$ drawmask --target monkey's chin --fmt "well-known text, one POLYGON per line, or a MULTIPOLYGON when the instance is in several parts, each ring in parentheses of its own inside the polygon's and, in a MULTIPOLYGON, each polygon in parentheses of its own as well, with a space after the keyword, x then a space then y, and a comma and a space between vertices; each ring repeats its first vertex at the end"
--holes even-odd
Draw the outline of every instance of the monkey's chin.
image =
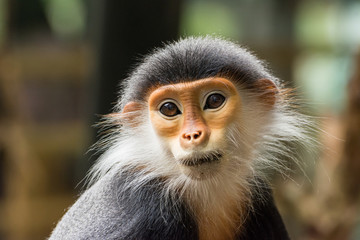
POLYGON ((221 164, 221 160, 224 155, 218 152, 210 152, 208 153, 196 154, 192 154, 191 156, 184 158, 178 160, 181 170, 185 175, 193 180, 204 180, 212 177, 216 175, 220 169, 221 164))

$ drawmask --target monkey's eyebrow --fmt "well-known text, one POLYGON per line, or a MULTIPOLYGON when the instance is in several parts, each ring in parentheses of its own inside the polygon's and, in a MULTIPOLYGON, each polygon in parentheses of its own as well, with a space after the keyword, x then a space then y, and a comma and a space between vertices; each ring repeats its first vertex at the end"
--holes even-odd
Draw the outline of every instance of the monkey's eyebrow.
POLYGON ((227 83, 215 78, 212 80, 215 81, 218 83, 223 84, 221 85, 225 86, 226 89, 230 90, 230 87, 228 83, 227 85, 227 83))

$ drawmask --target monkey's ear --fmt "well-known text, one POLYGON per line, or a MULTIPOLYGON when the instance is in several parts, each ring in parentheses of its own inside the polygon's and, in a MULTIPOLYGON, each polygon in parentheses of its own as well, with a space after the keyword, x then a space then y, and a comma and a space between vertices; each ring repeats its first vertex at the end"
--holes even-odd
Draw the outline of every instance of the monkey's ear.
POLYGON ((139 118, 141 115, 141 113, 139 113, 143 110, 143 106, 141 103, 137 102, 128 102, 124 107, 120 115, 121 122, 126 125, 135 126, 137 126, 139 122, 139 118))
POLYGON ((255 82, 255 88, 257 89, 256 91, 260 94, 259 97, 262 103, 266 106, 270 108, 272 108, 275 104, 277 96, 279 92, 279 90, 273 81, 263 78, 265 79, 260 79, 255 82))

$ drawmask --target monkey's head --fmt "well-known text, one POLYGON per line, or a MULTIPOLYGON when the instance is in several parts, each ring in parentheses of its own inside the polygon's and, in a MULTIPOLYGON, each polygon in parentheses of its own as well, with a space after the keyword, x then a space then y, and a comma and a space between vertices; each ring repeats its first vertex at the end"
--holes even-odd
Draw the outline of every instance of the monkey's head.
POLYGON ((290 141, 303 142, 309 139, 307 133, 308 119, 291 108, 291 99, 281 86, 278 80, 269 73, 262 62, 243 48, 229 41, 210 37, 184 39, 156 50, 142 61, 123 83, 121 98, 113 114, 106 118, 105 130, 114 127, 99 145, 106 149, 92 170, 90 182, 94 183, 106 175, 120 177, 123 186, 116 195, 124 201, 128 199, 128 194, 141 195, 149 189, 159 189, 161 192, 145 196, 155 197, 160 194, 162 205, 177 209, 176 202, 184 202, 198 222, 199 239, 232 239, 247 216, 252 203, 252 197, 261 198, 264 184, 264 169, 281 169, 282 165, 281 156, 291 157, 293 150, 286 143, 290 141))
MULTIPOLYGON (((189 38, 166 46, 150 55, 136 68, 123 85, 123 96, 118 106, 122 123, 125 129, 143 129, 144 125, 152 129, 151 133, 155 135, 151 142, 156 149, 155 145, 159 145, 166 156, 167 163, 162 162, 180 173, 195 180, 207 179, 221 174, 228 174, 231 169, 252 168, 250 160, 261 146, 257 146, 272 121, 272 115, 277 107, 279 100, 279 90, 276 79, 268 72, 261 62, 247 51, 237 45, 227 41, 215 38, 207 37, 203 38, 189 38)), ((138 147, 138 151, 147 151, 145 145, 150 144, 145 142, 138 147)))

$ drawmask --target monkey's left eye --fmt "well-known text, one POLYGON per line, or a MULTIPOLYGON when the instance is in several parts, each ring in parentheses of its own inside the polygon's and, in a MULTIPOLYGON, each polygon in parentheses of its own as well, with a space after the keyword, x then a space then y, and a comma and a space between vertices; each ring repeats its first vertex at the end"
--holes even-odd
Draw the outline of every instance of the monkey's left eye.
POLYGON ((164 102, 166 103, 162 104, 159 110, 161 113, 167 117, 173 117, 181 113, 176 104, 172 102, 164 102))
POLYGON ((218 93, 213 93, 207 97, 206 102, 204 108, 205 109, 214 109, 218 108, 223 105, 224 101, 225 101, 225 97, 222 95, 218 93))

